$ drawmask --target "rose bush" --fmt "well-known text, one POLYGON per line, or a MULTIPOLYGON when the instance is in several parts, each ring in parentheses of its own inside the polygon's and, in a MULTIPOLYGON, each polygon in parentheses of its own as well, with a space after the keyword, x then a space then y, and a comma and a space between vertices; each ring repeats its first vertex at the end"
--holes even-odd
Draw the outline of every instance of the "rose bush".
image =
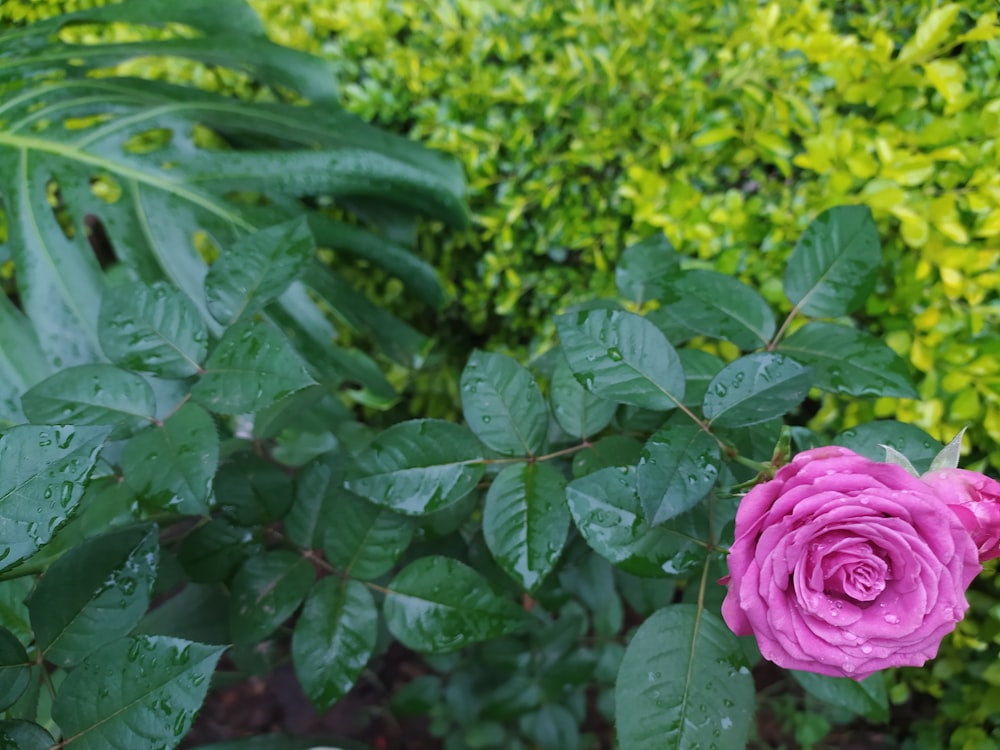
POLYGON ((736 518, 736 538, 729 555, 728 591, 721 610, 726 623, 738 635, 754 634, 764 658, 784 667, 861 680, 877 670, 899 666, 918 666, 936 655, 940 640, 953 629, 968 607, 964 592, 981 569, 975 544, 957 514, 941 499, 934 488, 896 465, 874 462, 847 449, 833 445, 801 452, 770 481, 755 487, 742 499, 736 518))
POLYGON ((951 508, 963 522, 978 549, 980 562, 1000 557, 1000 483, 980 473, 956 468, 950 468, 929 472, 921 477, 951 508))

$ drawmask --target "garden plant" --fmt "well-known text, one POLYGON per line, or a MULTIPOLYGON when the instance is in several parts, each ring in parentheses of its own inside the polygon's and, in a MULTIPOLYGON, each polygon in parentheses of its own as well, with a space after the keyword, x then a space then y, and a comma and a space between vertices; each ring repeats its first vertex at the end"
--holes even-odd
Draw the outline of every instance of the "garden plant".
MULTIPOLYGON (((801 691, 846 716, 884 725, 899 668, 923 666, 968 612, 971 583, 998 553, 1000 484, 961 467, 962 433, 948 443, 896 419, 866 419, 828 436, 807 426, 822 400, 917 399, 911 365, 884 342, 879 320, 866 313, 884 266, 879 231, 868 206, 842 204, 811 215, 787 257, 776 298, 677 252, 661 230, 621 250, 607 292, 553 313, 551 346, 527 362, 487 348, 471 351, 461 364, 453 420, 414 415, 404 388, 431 355, 434 339, 372 301, 355 286, 374 273, 395 278, 426 321, 449 297, 437 270, 411 251, 422 221, 462 231, 469 221, 462 170, 454 159, 367 124, 341 107, 329 63, 270 43, 256 15, 240 0, 216 0, 217 15, 195 0, 136 0, 17 27, 0 37, 0 193, 6 232, 6 295, 0 299, 0 748, 172 748, 182 742, 210 688, 287 663, 318 712, 338 704, 390 649, 420 655, 421 673, 389 697, 387 711, 426 717, 427 731, 448 748, 743 748, 753 739, 758 700, 752 670, 768 661, 784 669, 801 691), (183 58, 227 69, 247 98, 122 75, 116 64, 147 57, 183 58), (113 22, 143 30, 129 41, 107 41, 102 35, 113 22)), ((280 735, 218 744, 215 748, 293 750, 325 743, 280 735)))

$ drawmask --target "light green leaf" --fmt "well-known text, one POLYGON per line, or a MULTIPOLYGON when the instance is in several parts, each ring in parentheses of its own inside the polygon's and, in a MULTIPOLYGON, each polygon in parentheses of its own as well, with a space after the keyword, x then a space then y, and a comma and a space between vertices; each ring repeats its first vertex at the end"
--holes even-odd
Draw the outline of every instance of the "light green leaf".
POLYGON ((683 400, 685 383, 683 370, 676 352, 662 333, 650 322, 640 316, 618 310, 600 309, 560 316, 555 319, 562 347, 568 363, 579 381, 588 389, 602 397, 648 409, 664 411, 674 408, 683 400))
POLYGON ((604 429, 614 417, 618 404, 590 393, 578 381, 564 358, 560 358, 553 374, 550 389, 550 398, 553 415, 560 426, 568 434, 582 439, 590 437, 604 429))
POLYGON ((348 693, 369 661, 375 646, 378 629, 378 614, 371 594, 364 584, 351 580, 343 580, 330 576, 316 583, 296 624, 291 643, 292 659, 299 682, 318 711, 325 711, 348 693))
POLYGON ((156 575, 159 557, 158 531, 155 525, 125 529, 86 540, 71 549, 49 567, 39 582, 29 601, 29 610, 37 645, 48 662, 64 667, 75 666, 96 649, 129 633, 145 614, 156 575))
POLYGON ((209 646, 164 636, 135 636, 113 642, 95 652, 66 676, 56 695, 52 710, 54 719, 74 750, 129 750, 148 746, 150 738, 154 738, 160 747, 171 748, 178 744, 190 728, 209 688, 209 679, 225 647, 209 646))
POLYGON ((335 519, 327 528, 322 543, 327 561, 344 574, 360 580, 369 580, 385 574, 393 567, 409 545, 414 533, 414 523, 412 519, 405 517, 341 490, 337 498, 335 519))
POLYGON ((785 294, 801 314, 819 317, 836 317, 849 314, 862 305, 873 289, 881 259, 880 239, 870 209, 864 206, 838 206, 825 211, 813 220, 799 239, 786 265, 784 280, 785 294))
POLYGON ((344 484, 348 489, 378 505, 408 515, 422 515, 442 509, 464 497, 472 491, 484 471, 480 448, 473 435, 464 427, 439 420, 423 419, 400 423, 382 432, 357 459, 358 475, 347 480, 344 484))
POLYGON ((703 750, 713 746, 721 750, 744 750, 748 739, 755 702, 753 681, 738 641, 718 616, 690 604, 676 604, 664 608, 645 621, 636 632, 627 648, 618 673, 615 690, 615 714, 618 739, 621 746, 630 750, 703 750))
POLYGON ((302 555, 278 550, 249 558, 235 575, 230 585, 229 616, 230 630, 234 643, 257 643, 263 640, 294 613, 305 598, 315 578, 315 572, 309 559, 302 555))
POLYGON ((742 357, 731 363, 718 373, 707 389, 703 405, 704 415, 713 426, 728 428, 757 424, 784 415, 800 403, 806 396, 812 381, 811 369, 801 365, 785 355, 771 352, 759 352, 742 357))
POLYGON ((30 669, 33 664, 20 640, 8 629, 0 626, 0 710, 6 711, 9 707, 15 703, 27 687, 30 680, 30 669))
POLYGON ((383 609, 386 624, 392 634, 407 647, 422 653, 442 653, 459 649, 469 644, 494 638, 511 633, 524 622, 523 612, 509 599, 499 596, 478 573, 461 562, 442 556, 428 556, 416 560, 398 574, 389 585, 383 609))
POLYGON ((157 282, 149 286, 140 283, 126 284, 111 287, 103 296, 99 318, 99 339, 104 353, 112 362, 126 369, 148 372, 167 378, 185 378, 196 374, 207 353, 208 340, 207 331, 196 307, 182 292, 166 282, 157 282))
POLYGON ((900 62, 919 61, 935 53, 948 37, 951 28, 962 9, 962 5, 958 3, 947 3, 930 11, 925 18, 921 21, 913 35, 906 43, 900 51, 897 60, 900 62))
POLYGON ((553 568, 561 553, 570 524, 570 516, 565 497, 566 481, 560 473, 546 464, 526 463, 507 467, 495 477, 488 491, 483 509, 483 533, 487 546, 500 567, 527 591, 536 592, 553 568))
POLYGON ((541 450, 547 433, 548 411, 538 386, 531 374, 517 362, 501 354, 474 351, 461 375, 460 386, 463 413, 470 428, 484 444, 502 454, 512 456, 532 456, 541 450))
POLYGON ((689 423, 676 424, 671 420, 647 441, 637 467, 637 489, 646 516, 655 525, 681 514, 692 508, 712 490, 716 482, 721 461, 721 452, 717 440, 697 426, 689 423))
POLYGON ((205 363, 204 372, 191 390, 192 397, 211 411, 224 414, 240 414, 256 412, 303 388, 315 384, 300 357, 283 334, 268 323, 251 319, 239 323, 227 330, 205 363))

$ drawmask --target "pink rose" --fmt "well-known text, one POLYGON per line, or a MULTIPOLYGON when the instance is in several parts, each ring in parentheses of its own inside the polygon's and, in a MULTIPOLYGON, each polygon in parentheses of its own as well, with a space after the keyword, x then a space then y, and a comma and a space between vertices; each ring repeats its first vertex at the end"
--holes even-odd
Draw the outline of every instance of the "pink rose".
POLYGON ((895 464, 876 463, 842 447, 831 446, 801 452, 770 481, 753 488, 741 501, 736 518, 736 538, 728 557, 730 574, 722 614, 729 627, 738 635, 754 634, 763 656, 783 667, 860 680, 877 670, 898 666, 918 666, 936 655, 941 639, 954 628, 968 607, 964 592, 981 568, 975 546, 956 514, 923 482, 895 464))
POLYGON ((1000 557, 1000 483, 979 473, 955 468, 930 472, 921 477, 951 508, 961 519, 978 549, 980 562, 1000 557))

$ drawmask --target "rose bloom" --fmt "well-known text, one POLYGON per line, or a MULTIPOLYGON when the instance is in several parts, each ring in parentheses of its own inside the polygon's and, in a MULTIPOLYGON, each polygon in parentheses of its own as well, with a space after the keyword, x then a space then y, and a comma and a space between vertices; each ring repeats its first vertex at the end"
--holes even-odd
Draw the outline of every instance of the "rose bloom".
POLYGON ((978 548, 980 562, 1000 557, 1000 483, 979 473, 955 468, 935 471, 923 475, 921 479, 936 491, 940 498, 946 502, 959 517, 978 548))
POLYGON ((975 544, 958 517, 929 486, 899 466, 874 462, 847 449, 835 445, 801 452, 770 481, 753 488, 741 501, 736 518, 736 538, 728 557, 730 576, 721 581, 729 586, 721 611, 727 624, 738 635, 754 634, 763 657, 783 667, 860 680, 878 670, 899 666, 919 666, 936 655, 941 640, 963 616, 968 606, 964 591, 981 569, 975 544))

